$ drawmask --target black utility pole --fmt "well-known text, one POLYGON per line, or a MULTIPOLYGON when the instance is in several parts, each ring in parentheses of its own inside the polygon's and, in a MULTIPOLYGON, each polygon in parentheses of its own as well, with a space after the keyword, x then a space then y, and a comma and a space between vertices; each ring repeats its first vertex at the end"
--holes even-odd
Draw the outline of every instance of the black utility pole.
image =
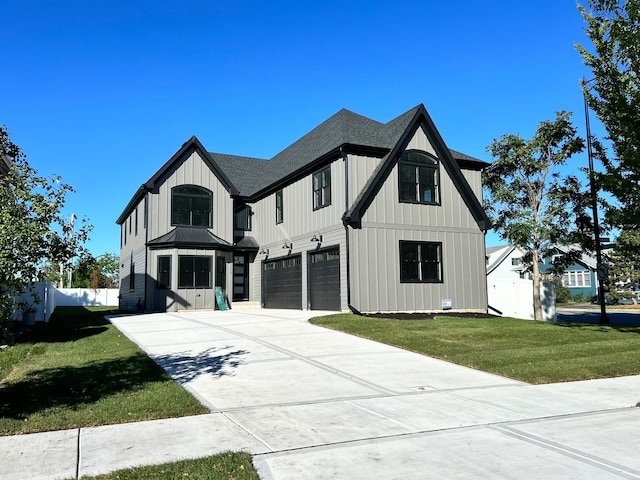
POLYGON ((598 295, 601 313, 599 320, 599 324, 608 324, 609 320, 606 311, 606 305, 604 287, 604 282, 608 275, 608 267, 602 260, 602 251, 600 237, 600 229, 598 216, 597 199, 597 190, 594 176, 594 172, 592 152, 592 138, 590 129, 589 110, 586 93, 587 85, 587 81, 583 77, 582 81, 587 139, 587 149, 589 168, 590 185, 592 201, 593 219, 597 265, 598 295))

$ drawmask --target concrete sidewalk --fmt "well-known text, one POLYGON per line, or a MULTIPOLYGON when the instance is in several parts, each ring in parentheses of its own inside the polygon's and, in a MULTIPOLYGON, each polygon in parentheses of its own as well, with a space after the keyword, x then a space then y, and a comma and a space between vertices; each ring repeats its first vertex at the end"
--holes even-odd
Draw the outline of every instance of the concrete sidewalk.
POLYGON ((200 457, 228 450, 244 450, 254 454, 254 463, 262 479, 409 478, 503 479, 508 478, 640 478, 640 409, 634 407, 640 399, 640 376, 558 384, 533 386, 310 325, 306 320, 323 312, 276 310, 201 312, 170 313, 113 318, 112 322, 212 410, 209 415, 0 438, 1 478, 66 478, 103 473, 126 467, 200 457))

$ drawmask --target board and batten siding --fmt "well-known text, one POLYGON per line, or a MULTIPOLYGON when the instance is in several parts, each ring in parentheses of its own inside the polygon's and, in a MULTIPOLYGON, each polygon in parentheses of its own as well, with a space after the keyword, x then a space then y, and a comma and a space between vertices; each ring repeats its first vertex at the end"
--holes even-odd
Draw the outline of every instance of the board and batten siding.
MULTIPOLYGON (((398 167, 396 164, 362 218, 362 228, 353 230, 351 236, 352 268, 358 275, 352 275, 353 281, 351 293, 352 306, 363 311, 442 311, 442 300, 451 300, 453 310, 486 311, 486 292, 484 236, 460 194, 443 166, 439 165, 440 205, 432 205, 405 203, 399 202, 398 167), (442 261, 443 283, 400 283, 400 241, 442 242, 442 261)), ((422 150, 435 155, 435 150, 420 127, 406 148, 422 150)))
POLYGON ((133 210, 120 227, 121 240, 120 261, 120 268, 119 305, 121 309, 136 310, 139 301, 144 306, 145 277, 146 269, 146 224, 144 214, 144 199, 133 210), (135 268, 134 289, 130 291, 130 268, 132 262, 135 268))
POLYGON ((323 240, 319 247, 323 249, 333 246, 340 246, 341 294, 341 307, 346 310, 346 250, 345 231, 341 220, 345 210, 345 195, 344 164, 341 158, 330 163, 331 175, 331 205, 315 210, 313 208, 312 173, 284 187, 283 196, 284 222, 276 225, 276 211, 275 192, 263 198, 251 205, 254 213, 251 235, 259 242, 261 248, 269 248, 269 255, 259 253, 250 265, 250 282, 249 295, 251 301, 262 302, 262 265, 264 261, 302 254, 302 308, 308 308, 307 262, 309 253, 317 248, 318 244, 310 241, 314 234, 322 235, 323 240), (291 251, 282 248, 285 242, 294 243, 291 251))
POLYGON ((149 206, 150 224, 149 240, 157 238, 169 232, 174 228, 171 224, 171 188, 182 185, 196 185, 211 190, 213 197, 213 215, 211 232, 229 242, 233 242, 233 202, 228 192, 215 175, 197 153, 194 152, 174 170, 170 174, 160 185, 156 192, 152 192, 149 196, 149 206))
POLYGON ((394 228, 381 228, 365 227, 360 230, 355 230, 352 235, 352 247, 353 269, 358 272, 357 276, 351 275, 354 280, 351 292, 353 307, 369 312, 402 311, 435 311, 442 310, 442 300, 452 300, 452 310, 486 311, 486 277, 478 259, 484 259, 484 237, 482 232, 463 232, 455 229, 445 230, 433 230, 418 227, 394 228), (442 259, 443 283, 400 283, 399 243, 404 241, 442 242, 442 259))
POLYGON ((139 302, 144 309, 145 303, 146 259, 146 250, 144 243, 136 248, 131 248, 121 251, 120 264, 120 270, 119 309, 128 310, 136 311, 139 302), (130 290, 130 266, 132 262, 134 265, 134 289, 130 290))
POLYGON ((357 155, 348 155, 349 193, 349 205, 351 206, 362 190, 376 169, 382 161, 381 158, 357 155))

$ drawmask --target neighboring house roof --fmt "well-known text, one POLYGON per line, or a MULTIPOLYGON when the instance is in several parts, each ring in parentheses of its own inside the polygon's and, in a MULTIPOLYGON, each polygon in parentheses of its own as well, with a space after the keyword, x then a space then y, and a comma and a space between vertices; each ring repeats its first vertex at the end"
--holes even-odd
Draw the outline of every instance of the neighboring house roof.
POLYGON ((231 249, 232 245, 228 242, 213 234, 205 228, 199 227, 176 227, 166 234, 148 242, 148 246, 152 249, 167 248, 184 248, 215 249, 220 250, 231 249))
POLYGON ((488 257, 487 271, 487 275, 493 272, 516 248, 515 246, 508 245, 506 246, 489 247, 485 250, 488 257))
POLYGON ((314 169, 347 153, 368 153, 384 159, 372 177, 343 219, 346 223, 357 226, 376 193, 392 169, 398 152, 405 147, 411 136, 421 124, 427 132, 444 166, 482 230, 488 230, 491 225, 482 206, 461 173, 460 166, 477 170, 487 167, 488 163, 447 148, 435 127, 424 106, 420 104, 394 119, 384 124, 345 109, 341 110, 269 160, 247 157, 207 152, 196 137, 192 137, 151 179, 141 186, 117 220, 117 224, 122 224, 148 191, 153 190, 180 162, 194 151, 198 152, 232 196, 240 196, 253 201, 283 186, 287 183, 308 174, 314 169))
MULTIPOLYGON (((597 259, 585 252, 581 252, 580 258, 577 258, 575 261, 594 271, 597 270, 597 259)), ((582 249, 577 245, 571 245, 567 246, 559 245, 555 245, 554 248, 558 251, 564 254, 568 254, 572 252, 580 251, 582 249)))

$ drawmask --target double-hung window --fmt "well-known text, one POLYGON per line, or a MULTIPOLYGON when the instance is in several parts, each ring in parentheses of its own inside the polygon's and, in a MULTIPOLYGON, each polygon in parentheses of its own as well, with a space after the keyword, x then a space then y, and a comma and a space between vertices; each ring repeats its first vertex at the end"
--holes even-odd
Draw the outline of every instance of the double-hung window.
POLYGON ((252 231, 252 219, 253 213, 250 207, 245 205, 234 213, 234 229, 241 231, 252 231))
POLYGON ((172 200, 171 221, 172 225, 183 226, 191 226, 212 227, 212 193, 207 189, 197 186, 179 186, 172 189, 172 200))
POLYGON ((408 150, 403 153, 398 162, 399 176, 399 198, 400 202, 431 204, 437 205, 440 204, 439 186, 439 164, 437 159, 425 152, 414 150, 408 150))
POLYGON ((400 279, 401 283, 440 283, 443 281, 442 268, 442 243, 436 242, 428 242, 400 241, 400 279))
POLYGON ((178 288, 212 288, 212 256, 179 256, 178 288))
POLYGON ((328 166, 313 174, 312 180, 313 186, 313 209, 316 210, 327 206, 331 204, 331 173, 330 166, 328 166))
POLYGON ((281 224, 284 220, 283 197, 283 190, 278 190, 275 195, 276 209, 276 224, 281 224))

